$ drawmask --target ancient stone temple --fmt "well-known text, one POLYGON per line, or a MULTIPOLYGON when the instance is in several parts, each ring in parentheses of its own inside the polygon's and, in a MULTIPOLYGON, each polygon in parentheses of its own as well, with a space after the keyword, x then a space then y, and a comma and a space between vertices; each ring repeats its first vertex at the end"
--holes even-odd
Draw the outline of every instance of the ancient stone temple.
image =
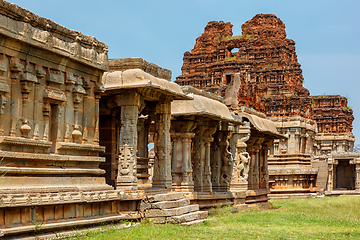
MULTIPOLYGON (((224 96, 224 102, 235 114, 241 106, 249 107, 265 114, 276 122, 278 132, 285 135, 287 139, 277 140, 271 147, 269 158, 270 187, 273 198, 276 195, 297 197, 304 196, 317 191, 317 185, 322 185, 320 189, 325 190, 328 174, 324 174, 327 164, 325 159, 332 159, 331 154, 350 152, 354 142, 354 138, 351 132, 353 119, 352 112, 347 105, 347 99, 338 95, 328 96, 311 96, 308 90, 303 87, 303 80, 302 71, 297 60, 294 41, 286 37, 285 26, 283 22, 273 14, 259 14, 242 25, 242 36, 233 36, 231 23, 218 22, 214 21, 208 23, 202 35, 197 38, 194 48, 189 52, 185 52, 183 60, 182 75, 178 76, 175 82, 181 85, 188 85, 224 96)), ((329 160, 329 165, 333 166, 333 161, 329 160)))
POLYGON ((225 203, 244 210, 251 203, 268 204, 268 198, 279 195, 296 196, 300 193, 310 194, 320 189, 336 195, 343 191, 359 192, 360 186, 360 154, 350 153, 355 138, 351 133, 353 117, 345 98, 340 96, 312 97, 303 86, 300 66, 297 62, 293 41, 286 38, 284 24, 273 15, 258 15, 243 25, 243 36, 232 37, 231 23, 210 22, 197 42, 193 51, 185 53, 183 73, 177 80, 182 86, 170 81, 172 72, 140 58, 115 59, 107 60, 107 44, 76 31, 70 30, 8 2, 1 1, 0 8, 0 120, 0 237, 17 237, 39 234, 43 237, 53 237, 50 231, 68 231, 101 223, 147 218, 154 223, 180 223, 186 225, 203 223, 209 213, 203 209, 225 203))
POLYGON ((0 36, 3 40, 0 55, 0 97, 1 105, 0 140, 1 170, 0 189, 0 236, 6 236, 26 234, 36 231, 46 237, 49 232, 113 221, 148 218, 155 223, 173 223, 196 224, 203 222, 208 213, 198 209, 224 203, 243 208, 246 203, 267 202, 268 187, 267 151, 275 138, 283 138, 276 132, 274 123, 253 110, 239 109, 236 115, 231 114, 221 98, 210 93, 187 87, 183 88, 170 81, 171 72, 139 58, 107 60, 107 45, 73 30, 69 30, 47 19, 41 18, 30 12, 4 1, 0 9, 0 36), (149 142, 154 144, 152 160, 149 154, 149 142))

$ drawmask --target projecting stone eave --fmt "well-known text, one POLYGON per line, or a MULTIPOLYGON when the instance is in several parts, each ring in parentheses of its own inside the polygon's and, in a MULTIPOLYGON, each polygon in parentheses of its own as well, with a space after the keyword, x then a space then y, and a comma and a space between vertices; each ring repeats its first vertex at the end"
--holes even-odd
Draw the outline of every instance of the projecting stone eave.
POLYGON ((173 100, 191 100, 193 97, 186 95, 178 84, 162 79, 155 77, 148 73, 147 73, 140 69, 128 69, 130 70, 123 71, 105 72, 102 78, 102 82, 106 90, 105 95, 112 94, 120 90, 133 89, 137 90, 142 89, 150 89, 155 92, 159 92, 173 100))
POLYGON ((173 101, 171 105, 171 114, 173 117, 188 116, 201 116, 220 121, 228 122, 232 123, 236 125, 242 124, 241 120, 234 119, 232 115, 226 105, 216 100, 207 97, 194 94, 190 93, 188 96, 193 98, 193 100, 179 101, 173 101))
POLYGON ((268 120, 264 118, 258 117, 259 116, 241 112, 243 113, 238 113, 238 115, 249 120, 252 126, 257 130, 265 134, 267 134, 274 138, 275 139, 287 139, 288 137, 278 133, 277 129, 276 131, 276 126, 274 122, 270 120, 268 120))

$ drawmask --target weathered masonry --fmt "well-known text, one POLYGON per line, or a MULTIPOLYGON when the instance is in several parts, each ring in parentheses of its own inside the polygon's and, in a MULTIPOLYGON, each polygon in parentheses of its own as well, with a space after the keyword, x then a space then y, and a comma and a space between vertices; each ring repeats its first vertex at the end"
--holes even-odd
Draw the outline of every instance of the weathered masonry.
POLYGON ((105 152, 105 147, 99 145, 99 98, 104 89, 101 83, 102 73, 108 70, 107 51, 107 44, 98 41, 94 38, 66 28, 7 2, 1 0, 0 13, 0 37, 1 41, 0 60, 0 151, 1 164, 0 169, 2 175, 0 179, 0 236, 33 232, 36 227, 34 223, 44 223, 41 230, 72 227, 140 217, 136 204, 141 197, 138 193, 126 193, 122 190, 116 190, 105 182, 104 170, 98 167, 100 163, 105 162, 105 158, 99 157, 99 153, 105 152))
POLYGON ((177 80, 181 85, 193 85, 210 91, 200 90, 190 86, 181 86, 171 81, 171 71, 139 58, 115 59, 108 60, 106 44, 36 15, 13 4, 1 0, 0 9, 0 235, 17 237, 38 231, 55 231, 113 221, 149 218, 153 223, 170 223, 197 224, 203 222, 209 213, 199 209, 228 203, 242 210, 252 203, 267 204, 269 197, 307 196, 315 191, 324 191, 329 194, 358 193, 360 189, 360 155, 349 152, 355 140, 351 132, 353 116, 345 98, 336 95, 328 97, 311 97, 301 82, 301 69, 297 62, 293 41, 286 38, 283 22, 272 15, 258 15, 244 26, 245 36, 236 38, 231 37, 231 24, 210 22, 206 32, 197 42, 193 53, 185 53, 183 73, 177 80), (234 55, 231 50, 239 46, 246 47, 234 55), (263 44, 263 48, 250 48, 253 43, 263 44), (263 58, 272 61, 264 66, 263 58), (264 19, 265 27, 256 23, 264 19), (265 31, 268 27, 274 25, 273 31, 265 31), (281 64, 289 65, 285 70, 281 64), (273 48, 269 42, 279 47, 273 48), (266 54, 260 51, 265 48, 266 54))
MULTIPOLYGON (((194 48, 189 52, 185 52, 181 75, 177 77, 175 82, 183 86, 191 86, 214 93, 224 97, 224 102, 232 112, 236 112, 239 107, 246 106, 266 114, 272 120, 276 122, 278 133, 288 136, 284 140, 275 140, 270 149, 269 166, 271 197, 306 197, 318 191, 330 194, 334 191, 332 183, 327 180, 332 174, 327 174, 327 165, 334 166, 334 156, 340 153, 347 155, 349 159, 353 156, 351 162, 360 156, 351 154, 354 143, 354 137, 352 133, 352 122, 354 118, 351 110, 347 105, 347 98, 338 95, 310 96, 309 90, 304 88, 302 71, 297 59, 294 41, 286 37, 285 24, 273 14, 258 14, 242 25, 242 36, 233 36, 231 23, 212 21, 207 24, 202 35, 197 38, 194 48)), ((355 168, 347 167, 348 175, 341 175, 345 178, 352 175, 355 180, 345 181, 337 187, 337 192, 349 189, 360 191, 353 183, 359 181, 355 168)))

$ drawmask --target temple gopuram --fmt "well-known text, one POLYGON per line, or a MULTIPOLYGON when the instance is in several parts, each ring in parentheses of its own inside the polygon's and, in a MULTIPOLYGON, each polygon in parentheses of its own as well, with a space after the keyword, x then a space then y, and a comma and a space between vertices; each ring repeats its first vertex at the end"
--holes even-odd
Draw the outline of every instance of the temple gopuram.
POLYGON ((235 115, 241 107, 246 106, 262 113, 275 122, 279 133, 285 135, 288 139, 276 140, 270 149, 268 162, 269 166, 271 197, 304 197, 319 191, 329 194, 336 194, 336 190, 359 190, 359 156, 351 152, 354 144, 354 137, 352 133, 352 123, 354 119, 352 111, 347 105, 347 98, 337 95, 311 96, 308 89, 303 86, 304 77, 296 54, 294 41, 286 37, 285 25, 279 18, 272 14, 259 14, 242 25, 242 36, 233 36, 231 23, 212 21, 207 24, 202 35, 196 39, 195 47, 189 52, 184 52, 182 75, 178 76, 175 82, 181 85, 189 85, 200 89, 218 94, 224 98, 224 102, 235 115), (352 178, 347 180, 342 178, 352 178))

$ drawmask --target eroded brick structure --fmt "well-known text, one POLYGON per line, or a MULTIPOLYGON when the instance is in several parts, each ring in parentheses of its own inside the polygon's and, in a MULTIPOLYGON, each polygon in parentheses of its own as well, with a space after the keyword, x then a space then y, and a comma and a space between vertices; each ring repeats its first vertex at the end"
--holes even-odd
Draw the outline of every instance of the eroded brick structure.
POLYGON ((214 21, 208 23, 202 35, 197 38, 194 48, 191 52, 185 52, 181 75, 177 77, 176 82, 181 85, 189 85, 212 92, 216 93, 224 97, 224 103, 236 114, 240 106, 247 106, 264 113, 276 122, 279 132, 288 136, 287 140, 276 141, 271 148, 269 160, 270 181, 273 192, 287 194, 316 192, 317 178, 317 172, 327 164, 318 160, 326 158, 316 156, 324 155, 329 156, 335 153, 351 151, 354 140, 351 132, 353 119, 352 110, 347 107, 347 99, 338 95, 330 96, 310 96, 309 91, 303 87, 303 79, 301 67, 297 60, 294 41, 286 38, 285 26, 283 22, 273 14, 259 14, 242 25, 242 36, 233 36, 231 23, 218 22, 214 21), (313 167, 312 158, 316 163, 313 167))
POLYGON ((285 24, 273 14, 259 14, 242 25, 242 36, 232 36, 232 24, 222 22, 209 22, 203 34, 197 40, 193 51, 184 53, 184 62, 181 76, 177 77, 176 82, 181 85, 191 85, 195 87, 224 94, 224 91, 234 78, 234 73, 241 73, 241 84, 238 88, 237 95, 240 104, 263 112, 270 116, 296 116, 311 117, 311 100, 308 90, 304 88, 302 84, 303 78, 301 69, 295 51, 295 41, 286 38, 285 24))

